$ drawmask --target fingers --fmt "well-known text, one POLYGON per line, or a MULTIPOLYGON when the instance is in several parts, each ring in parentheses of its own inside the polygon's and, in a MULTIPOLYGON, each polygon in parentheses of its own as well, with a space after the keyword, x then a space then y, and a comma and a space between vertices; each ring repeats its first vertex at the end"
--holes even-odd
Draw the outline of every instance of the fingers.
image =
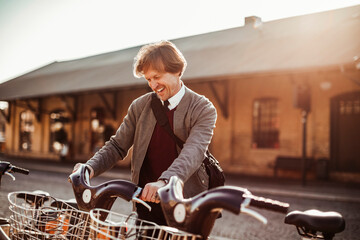
MULTIPOLYGON (((77 163, 76 165, 75 163, 74 169, 73 167, 72 173, 76 172, 80 167, 81 165, 81 163, 77 163)), ((68 182, 71 183, 72 183, 70 177, 68 177, 68 182)))
MULTIPOLYGON (((84 164, 81 163, 77 163, 76 165, 75 163, 74 169, 73 167, 72 173, 76 172, 80 167, 80 166, 84 164)), ((90 171, 90 176, 89 174, 90 179, 94 176, 94 172, 93 168, 89 165, 87 165, 87 167, 90 171)))
POLYGON ((77 163, 77 165, 76 163, 73 169, 72 173, 76 172, 80 167, 81 165, 81 163, 77 163))
POLYGON ((94 172, 93 168, 89 165, 86 166, 90 169, 90 176, 89 174, 90 179, 94 176, 94 172))
POLYGON ((158 198, 157 190, 162 186, 157 183, 159 182, 154 182, 146 184, 142 192, 141 199, 145 201, 150 202, 159 203, 160 201, 159 196, 158 198))
POLYGON ((156 191, 155 200, 154 202, 156 203, 160 203, 160 199, 157 192, 156 191))
POLYGON ((148 184, 147 183, 143 189, 141 197, 142 200, 149 202, 155 202, 155 198, 156 190, 158 189, 154 189, 154 185, 153 187, 151 183, 148 184))

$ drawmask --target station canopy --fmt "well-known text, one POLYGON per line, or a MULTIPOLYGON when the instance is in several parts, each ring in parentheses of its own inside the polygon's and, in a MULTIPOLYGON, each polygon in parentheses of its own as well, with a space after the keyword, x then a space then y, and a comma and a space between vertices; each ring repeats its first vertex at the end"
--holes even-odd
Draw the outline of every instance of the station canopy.
MULTIPOLYGON (((183 53, 188 63, 183 79, 185 81, 220 79, 229 76, 240 76, 245 74, 264 73, 284 71, 295 71, 305 69, 315 69, 327 67, 340 67, 344 65, 353 63, 356 56, 360 57, 360 5, 341 9, 266 22, 261 22, 261 18, 253 17, 246 17, 244 26, 172 40, 183 53)), ((0 100, 8 101, 65 94, 75 94, 93 91, 102 91, 118 89, 129 87, 146 86, 146 80, 133 77, 133 60, 141 46, 121 50, 69 61, 55 62, 8 81, 0 84, 0 100)))

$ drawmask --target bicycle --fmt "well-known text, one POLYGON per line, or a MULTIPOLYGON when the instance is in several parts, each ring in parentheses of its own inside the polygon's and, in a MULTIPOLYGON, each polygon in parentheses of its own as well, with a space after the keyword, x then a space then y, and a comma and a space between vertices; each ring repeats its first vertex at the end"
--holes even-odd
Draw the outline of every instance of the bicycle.
MULTIPOLYGON (((6 175, 12 178, 14 182, 15 178, 12 174, 13 173, 19 173, 27 175, 29 174, 29 170, 18 167, 12 165, 8 162, 2 161, 0 161, 0 185, 1 187, 1 182, 3 175, 6 175)), ((10 227, 9 220, 5 218, 0 218, 0 239, 5 239, 10 233, 10 227)))
MULTIPOLYGON (((0 226, 10 225, 10 229, 7 232, 1 231, 0 238, 5 240, 14 239, 72 239, 110 239, 106 237, 111 232, 108 230, 104 233, 104 228, 96 227, 97 228, 90 227, 90 219, 89 215, 98 216, 94 209, 89 213, 78 209, 76 202, 62 200, 51 197, 48 193, 39 191, 29 192, 19 191, 21 192, 12 192, 8 194, 8 198, 10 205, 11 215, 9 220, 5 218, 0 226)), ((190 236, 195 239, 193 234, 186 233, 179 230, 157 225, 157 224, 139 219, 135 216, 130 215, 121 221, 122 228, 118 226, 115 227, 116 233, 112 233, 112 236, 117 236, 122 239, 189 239, 190 236)), ((20 169, 12 165, 8 162, 0 162, 1 169, 0 175, 8 175, 15 179, 11 173, 15 172, 20 169)), ((106 222, 112 224, 116 224, 108 218, 106 222)), ((110 214, 112 219, 114 215, 110 214)))
MULTIPOLYGON (((106 182, 96 186, 91 186, 87 168, 84 164, 74 173, 70 176, 73 186, 74 194, 77 201, 78 209, 74 212, 86 212, 89 220, 83 225, 74 226, 74 230, 78 231, 77 235, 83 232, 84 239, 204 239, 210 234, 212 227, 211 223, 205 223, 210 211, 219 212, 223 209, 237 214, 246 213, 265 223, 266 219, 248 207, 252 206, 283 213, 287 212, 289 205, 287 204, 254 196, 246 189, 228 186, 218 188, 206 191, 190 199, 184 199, 182 195, 182 182, 175 177, 171 178, 167 186, 159 190, 159 196, 169 227, 156 225, 156 224, 138 219, 136 214, 125 215, 111 211, 110 209, 116 198, 120 197, 128 201, 139 202, 146 206, 147 204, 139 199, 141 189, 133 183, 125 180, 115 180, 106 182)), ((331 239, 337 232, 341 232, 345 226, 345 222, 340 214, 319 212, 313 211, 301 212, 295 211, 288 214, 285 218, 285 223, 295 225, 298 229, 299 234, 305 234, 305 237, 316 239, 320 238, 331 239), (317 235, 316 232, 323 232, 317 235)), ((65 231, 51 235, 59 239, 78 239, 76 235, 67 234, 68 229, 65 231)), ((54 210, 60 213, 59 207, 54 210)), ((30 235, 27 239, 35 239, 30 235)), ((37 218, 29 217, 32 221, 37 218)), ((52 221, 43 221, 47 223, 52 221)))
MULTIPOLYGON (((12 192, 8 194, 9 208, 11 212, 10 219, 1 218, 0 231, 0 239, 8 240, 9 239, 82 239, 89 235, 87 226, 90 220, 89 213, 78 210, 75 202, 71 201, 60 200, 50 196, 49 193, 42 191, 34 191, 32 192, 20 191, 18 192, 12 192)), ((12 173, 16 173, 29 174, 29 170, 17 167, 8 162, 0 162, 0 184, 2 175, 7 175, 16 180, 12 173)))
MULTIPOLYGON (((209 190, 190 199, 183 199, 181 181, 173 176, 166 187, 162 188, 158 191, 165 217, 169 226, 205 239, 209 236, 213 225, 216 218, 208 219, 210 212, 218 213, 223 209, 239 214, 240 212, 250 214, 266 224, 266 219, 256 212, 248 208, 249 205, 285 213, 289 207, 288 204, 282 203, 268 199, 255 197, 247 190, 242 188, 226 186, 209 190)), ((73 185, 74 194, 80 209, 87 211, 101 207, 106 209, 104 211, 96 210, 99 214, 95 220, 104 227, 108 225, 105 220, 109 214, 117 215, 109 210, 117 197, 120 197, 128 201, 135 201, 149 207, 147 204, 138 198, 142 189, 133 183, 125 180, 112 180, 96 186, 90 186, 89 172, 84 164, 77 171, 69 176, 73 185)), ((111 226, 116 227, 116 224, 111 226)))
MULTIPOLYGON (((207 218, 211 212, 219 212, 224 209, 235 214, 245 213, 255 218, 266 224, 267 219, 248 207, 252 206, 286 214, 290 205, 281 202, 254 196, 245 188, 226 186, 217 188, 206 191, 190 199, 184 199, 182 194, 183 184, 177 177, 172 177, 167 185, 158 191, 165 217, 169 226, 192 234, 203 239, 208 238, 215 220, 213 217, 210 222, 207 218)), ((112 180, 96 186, 90 186, 89 172, 84 165, 70 176, 72 183, 75 196, 80 209, 87 211, 91 211, 90 215, 93 220, 99 224, 95 229, 106 228, 111 232, 110 228, 120 227, 115 224, 106 222, 106 217, 120 214, 109 211, 117 196, 129 201, 133 201, 141 203, 147 206, 147 204, 138 198, 142 189, 131 182, 123 180, 112 180), (105 205, 106 210, 101 210, 96 209, 105 205), (92 213, 96 210, 96 214, 92 213)), ((345 226, 345 221, 340 213, 332 212, 323 212, 316 210, 310 210, 305 212, 293 211, 287 214, 285 218, 285 223, 293 225, 297 228, 299 234, 304 237, 311 239, 323 239, 330 240, 338 233, 344 230, 345 226)), ((107 239, 117 239, 110 236, 107 239)))

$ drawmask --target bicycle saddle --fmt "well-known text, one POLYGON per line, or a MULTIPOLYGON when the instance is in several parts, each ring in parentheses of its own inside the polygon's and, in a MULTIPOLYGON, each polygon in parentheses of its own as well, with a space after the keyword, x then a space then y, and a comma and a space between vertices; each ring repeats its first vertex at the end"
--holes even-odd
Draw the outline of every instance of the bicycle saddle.
POLYGON ((0 226, 6 225, 9 224, 9 220, 5 218, 0 218, 0 226))
POLYGON ((51 206, 61 208, 63 208, 64 203, 65 205, 64 209, 65 208, 67 208, 67 205, 72 207, 76 209, 78 209, 78 205, 77 204, 76 199, 72 198, 72 199, 65 200, 57 198, 57 199, 54 200, 51 204, 51 206))
POLYGON ((345 229, 345 221, 340 213, 334 212, 324 212, 317 210, 308 210, 303 212, 301 211, 293 211, 287 214, 285 218, 285 223, 288 224, 294 225, 297 227, 303 227, 309 230, 314 231, 318 231, 324 233, 331 233, 333 234, 341 232, 345 229))
POLYGON ((16 195, 19 198, 24 199, 27 203, 31 205, 35 204, 37 206, 41 206, 42 204, 50 199, 49 197, 50 195, 49 193, 41 190, 34 190, 36 191, 20 193, 16 195))

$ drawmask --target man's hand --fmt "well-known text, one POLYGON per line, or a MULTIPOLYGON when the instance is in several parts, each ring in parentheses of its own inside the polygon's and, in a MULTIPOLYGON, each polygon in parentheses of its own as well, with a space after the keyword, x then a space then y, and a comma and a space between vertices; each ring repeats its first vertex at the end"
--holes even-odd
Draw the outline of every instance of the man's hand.
POLYGON ((160 201, 159 196, 158 198, 157 190, 162 187, 166 185, 164 181, 162 180, 158 180, 157 182, 153 182, 146 184, 142 192, 140 199, 144 201, 159 203, 160 201))
MULTIPOLYGON (((72 173, 76 172, 80 167, 82 164, 83 163, 77 163, 74 167, 72 173)), ((94 171, 92 167, 88 165, 87 166, 90 170, 90 176, 89 174, 90 180, 94 175, 94 171)))

